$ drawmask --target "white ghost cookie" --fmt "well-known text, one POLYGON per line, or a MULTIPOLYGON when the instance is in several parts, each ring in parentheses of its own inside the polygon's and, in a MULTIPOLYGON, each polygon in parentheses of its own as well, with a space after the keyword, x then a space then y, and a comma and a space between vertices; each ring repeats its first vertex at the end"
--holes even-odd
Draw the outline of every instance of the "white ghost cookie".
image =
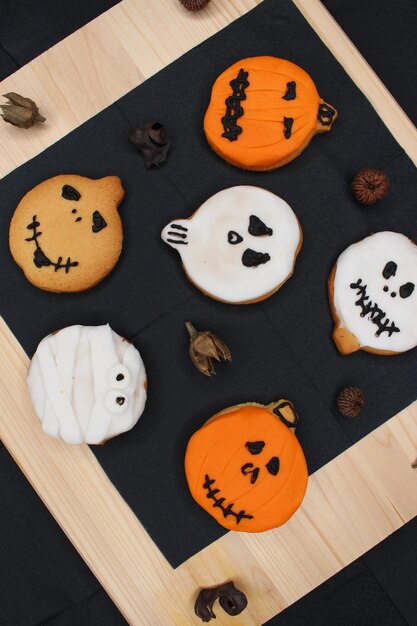
POLYGON ((417 291, 415 287, 417 283, 417 246, 408 237, 399 233, 386 231, 377 233, 349 246, 339 257, 329 277, 329 297, 335 324, 333 338, 341 354, 348 354, 360 349, 379 354, 393 354, 409 350, 417 346, 417 291))
POLYGON ((143 412, 146 400, 146 371, 138 350, 129 342, 114 332, 109 325, 97 326, 74 325, 47 336, 40 343, 31 361, 27 381, 30 396, 45 433, 73 444, 99 444, 132 428, 143 412))
POLYGON ((215 299, 228 303, 247 304, 263 300, 277 291, 293 272, 295 261, 302 244, 302 230, 297 218, 289 205, 282 199, 271 192, 258 187, 248 186, 236 186, 219 192, 208 199, 190 218, 171 221, 162 232, 162 239, 179 252, 185 272, 190 281, 204 293, 215 299))

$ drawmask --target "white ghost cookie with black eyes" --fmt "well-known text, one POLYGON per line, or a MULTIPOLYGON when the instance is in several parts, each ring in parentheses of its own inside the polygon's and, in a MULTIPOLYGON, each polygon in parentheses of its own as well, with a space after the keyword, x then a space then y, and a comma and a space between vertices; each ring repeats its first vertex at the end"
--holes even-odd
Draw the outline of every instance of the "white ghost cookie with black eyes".
POLYGON ((122 224, 117 208, 125 194, 118 176, 109 176, 96 180, 76 175, 58 175, 41 183, 28 192, 19 203, 12 217, 9 234, 9 245, 13 257, 31 283, 44 290, 54 292, 79 292, 91 288, 107 276, 115 265, 121 253, 123 238, 122 224))
POLYGON ((302 244, 302 230, 297 218, 290 206, 282 199, 271 192, 258 187, 248 186, 236 186, 216 193, 200 206, 190 218, 171 221, 162 231, 162 239, 179 252, 185 272, 190 281, 205 294, 219 301, 236 304, 247 304, 263 300, 277 291, 292 274, 297 256, 302 244))
POLYGON ((332 271, 328 282, 330 303, 335 324, 333 338, 341 354, 348 354, 358 350, 363 350, 378 354, 395 354, 409 350, 417 346, 417 245, 403 234, 386 231, 376 233, 348 247, 339 257, 332 271))
POLYGON ((147 381, 145 368, 138 350, 129 342, 114 332, 109 325, 95 326, 74 325, 47 336, 40 343, 31 361, 27 381, 30 396, 36 413, 42 423, 43 431, 70 444, 100 444, 132 428, 136 424, 144 409, 147 395, 146 390, 147 381))

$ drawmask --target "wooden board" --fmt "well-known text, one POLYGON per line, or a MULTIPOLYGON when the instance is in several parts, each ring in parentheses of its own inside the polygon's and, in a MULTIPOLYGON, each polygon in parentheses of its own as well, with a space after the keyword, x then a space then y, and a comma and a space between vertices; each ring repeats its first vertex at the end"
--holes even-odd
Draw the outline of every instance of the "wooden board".
MULTIPOLYGON (((228 533, 173 571, 102 470, 88 446, 69 446, 43 434, 27 395, 25 382, 28 358, 4 322, 0 320, 0 436, 23 472, 92 571, 131 624, 141 626, 199 624, 192 611, 197 588, 231 579, 247 593, 250 607, 239 617, 239 626, 261 624, 321 583, 417 515, 417 472, 410 467, 417 455, 417 402, 403 411, 311 476, 304 504, 290 522, 280 529, 257 535, 228 533)), ((35 98, 49 122, 26 133, 0 124, 0 173, 1 177, 43 150, 196 44, 258 4, 261 0, 213 0, 206 11, 194 15, 185 12, 175 0, 125 0, 2 82, 0 92, 17 91, 35 98)), ((293 0, 364 93, 407 153, 417 164, 417 131, 318 0, 293 0)), ((238 624, 219 609, 217 624, 238 624)))

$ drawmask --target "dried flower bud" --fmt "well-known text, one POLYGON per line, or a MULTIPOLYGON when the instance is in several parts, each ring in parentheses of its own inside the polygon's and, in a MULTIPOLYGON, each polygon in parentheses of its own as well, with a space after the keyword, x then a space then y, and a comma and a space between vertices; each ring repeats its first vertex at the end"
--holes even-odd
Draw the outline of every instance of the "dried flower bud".
POLYGON ((191 322, 186 322, 185 324, 190 336, 190 342, 189 351, 191 359, 196 368, 202 373, 208 376, 215 375, 214 361, 231 361, 231 355, 230 351, 224 342, 210 331, 197 332, 191 322))
POLYGON ((171 144, 167 136, 166 130, 162 124, 158 122, 149 122, 143 127, 138 127, 130 129, 128 135, 129 140, 142 154, 147 169, 158 167, 164 163, 167 159, 169 149, 171 144))
POLYGON ((384 198, 387 193, 389 186, 389 180, 385 173, 373 168, 363 168, 356 174, 351 184, 352 191, 356 199, 361 203, 365 205, 372 205, 384 198))
POLYGON ((234 583, 231 581, 215 587, 203 589, 200 592, 196 600, 194 609, 197 616, 201 618, 203 622, 208 622, 212 619, 216 618, 212 608, 215 601, 219 599, 220 606, 224 609, 226 613, 232 616, 239 615, 246 607, 248 603, 247 599, 244 593, 234 587, 234 583))
POLYGON ((15 126, 26 129, 30 128, 36 122, 45 122, 46 118, 40 115, 37 105, 33 100, 12 92, 3 95, 8 100, 7 104, 0 105, 2 112, 1 117, 7 122, 15 126))
POLYGON ((192 11, 196 11, 200 10, 204 8, 209 4, 210 0, 180 0, 180 2, 187 10, 192 11))
POLYGON ((365 402, 364 395, 362 391, 355 387, 347 387, 340 391, 337 397, 337 404, 339 411, 343 416, 348 417, 357 417, 359 414, 365 402))

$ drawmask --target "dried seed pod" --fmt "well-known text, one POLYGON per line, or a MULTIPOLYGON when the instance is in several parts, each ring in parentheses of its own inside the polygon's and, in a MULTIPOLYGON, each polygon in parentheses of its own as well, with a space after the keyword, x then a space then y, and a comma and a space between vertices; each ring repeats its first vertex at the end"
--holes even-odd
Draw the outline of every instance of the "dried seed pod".
POLYGON ((147 122, 144 127, 138 127, 130 129, 128 135, 129 140, 142 154, 147 169, 158 167, 164 163, 167 159, 168 153, 171 143, 168 138, 164 127, 160 122, 147 122))
POLYGON ((202 373, 208 376, 215 375, 214 360, 219 361, 231 361, 231 354, 229 349, 224 342, 210 331, 197 332, 192 323, 188 321, 185 324, 190 336, 190 342, 189 351, 190 357, 196 368, 202 373))
POLYGON ((204 8, 209 4, 210 0, 180 0, 180 2, 187 10, 195 12, 204 8))
POLYGON ((362 391, 355 387, 346 387, 340 391, 337 397, 337 403, 338 409, 341 414, 346 417, 357 417, 361 410, 364 405, 365 401, 364 395, 362 391))
POLYGON ((363 168, 356 174, 351 184, 352 191, 356 199, 361 203, 369 206, 384 198, 387 193, 389 186, 389 180, 385 173, 373 168, 363 168))
POLYGON ((226 613, 232 616, 239 615, 246 607, 248 603, 247 599, 244 593, 237 589, 231 581, 212 588, 202 589, 197 597, 194 610, 196 615, 201 618, 204 623, 216 618, 216 616, 213 611, 213 603, 219 598, 219 603, 226 613))
POLYGON ((27 129, 34 125, 37 122, 45 122, 46 118, 41 115, 35 102, 29 98, 24 97, 14 92, 11 92, 3 95, 8 100, 7 104, 0 105, 0 109, 4 113, 0 114, 4 121, 18 127, 27 129))

